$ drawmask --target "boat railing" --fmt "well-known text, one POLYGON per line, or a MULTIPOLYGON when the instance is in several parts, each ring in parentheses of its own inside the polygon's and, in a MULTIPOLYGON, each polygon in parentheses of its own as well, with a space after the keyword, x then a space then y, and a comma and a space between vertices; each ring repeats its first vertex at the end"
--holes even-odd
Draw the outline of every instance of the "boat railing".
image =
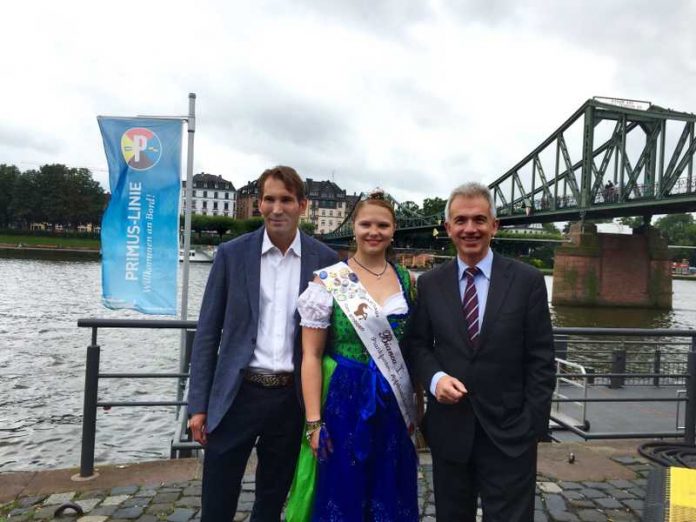
POLYGON ((566 424, 570 424, 583 429, 588 429, 587 412, 588 382, 588 374, 584 366, 564 359, 556 358, 556 386, 554 392, 552 404, 552 411, 556 418, 563 419, 566 424), (582 393, 582 400, 574 400, 570 402, 561 402, 561 399, 568 399, 569 397, 563 393, 564 386, 569 386, 580 389, 582 393), (567 410, 562 408, 564 404, 568 406, 574 406, 580 409, 580 413, 579 418, 574 417, 567 410), (572 377, 569 375, 579 375, 579 377, 572 377))
MULTIPOLYGON (((552 419, 557 425, 585 439, 658 438, 662 437, 683 438, 686 443, 694 445, 696 422, 696 330, 601 328, 554 328, 557 363, 557 382, 552 419), (599 402, 669 402, 684 404, 684 426, 677 421, 676 429, 662 432, 590 432, 587 417, 587 404, 599 402), (590 367, 587 361, 577 356, 575 343, 586 343, 600 336, 620 338, 625 350, 624 362, 631 359, 629 346, 634 347, 648 339, 656 341, 650 345, 653 355, 657 349, 661 350, 660 365, 645 366, 615 365, 590 367), (680 384, 685 393, 671 397, 589 397, 587 389, 605 383, 609 388, 618 387, 629 382, 652 382, 658 384, 680 384), (558 414, 565 403, 582 404, 579 419, 558 414), (563 386, 581 387, 582 397, 567 397, 561 391, 563 386), (678 342, 689 349, 674 349, 674 339, 687 339, 678 342), (672 363, 672 351, 677 359, 672 363)), ((94 476, 94 465, 97 413, 99 408, 126 407, 151 407, 172 406, 177 408, 177 423, 170 451, 172 457, 185 455, 200 446, 192 441, 187 425, 185 390, 188 381, 190 357, 197 321, 169 320, 112 319, 88 318, 78 320, 78 327, 91 328, 91 343, 87 346, 84 391, 80 477, 87 478, 94 476), (124 373, 100 373, 100 359, 101 349, 98 343, 98 328, 175 329, 181 330, 184 340, 178 371, 157 373, 132 372, 124 373), (168 400, 146 401, 120 401, 98 400, 99 379, 177 379, 176 398, 168 400)), ((616 349, 602 350, 614 354, 616 349)))

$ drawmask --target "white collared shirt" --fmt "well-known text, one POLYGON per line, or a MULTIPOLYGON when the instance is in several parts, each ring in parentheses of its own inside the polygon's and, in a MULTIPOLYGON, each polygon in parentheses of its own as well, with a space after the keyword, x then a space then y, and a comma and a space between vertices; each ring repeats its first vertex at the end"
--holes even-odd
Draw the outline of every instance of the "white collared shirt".
MULTIPOLYGON (((481 273, 474 278, 474 284, 476 288, 478 303, 478 312, 479 332, 483 323, 489 288, 492 268, 493 256, 493 251, 489 248, 487 253, 482 260, 476 264, 481 273)), ((463 300, 464 294, 466 288, 467 280, 464 276, 464 272, 468 266, 462 259, 457 256, 459 284, 460 301, 463 300)), ((448 375, 444 372, 440 371, 435 373, 431 380, 430 387, 431 394, 435 395, 436 386, 442 376, 448 375)))
POLYGON ((259 317, 255 350, 248 367, 258 371, 276 373, 294 371, 293 351, 295 332, 295 321, 294 317, 299 290, 301 270, 301 243, 299 230, 297 231, 294 240, 284 255, 271 241, 265 229, 261 251, 260 272, 259 317))

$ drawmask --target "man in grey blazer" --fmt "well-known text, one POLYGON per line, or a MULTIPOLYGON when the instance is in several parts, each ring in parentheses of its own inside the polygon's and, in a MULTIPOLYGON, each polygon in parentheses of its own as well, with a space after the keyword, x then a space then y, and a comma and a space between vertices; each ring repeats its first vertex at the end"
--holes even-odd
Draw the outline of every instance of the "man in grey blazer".
POLYGON ((405 354, 413 373, 429 392, 427 408, 422 428, 432 453, 434 486, 437 520, 475 522, 477 499, 480 495, 484 522, 529 522, 533 519, 536 470, 537 443, 547 432, 555 374, 552 330, 543 275, 532 267, 493 253, 489 243, 499 227, 488 187, 475 183, 469 183, 454 189, 446 206, 446 229, 457 250, 457 258, 421 276, 418 281, 418 298, 405 354))
POLYGON ((303 422, 299 397, 299 375, 301 352, 296 299, 313 278, 313 271, 336 262, 336 252, 298 230, 298 222, 307 205, 303 182, 293 168, 278 166, 263 173, 259 179, 259 209, 264 219, 264 227, 219 246, 210 274, 201 307, 193 349, 188 399, 189 425, 194 439, 205 446, 202 497, 202 521, 231 521, 235 514, 243 475, 252 448, 256 445, 258 461, 256 473, 256 496, 251 518, 255 522, 278 522, 292 478, 300 445, 303 422))

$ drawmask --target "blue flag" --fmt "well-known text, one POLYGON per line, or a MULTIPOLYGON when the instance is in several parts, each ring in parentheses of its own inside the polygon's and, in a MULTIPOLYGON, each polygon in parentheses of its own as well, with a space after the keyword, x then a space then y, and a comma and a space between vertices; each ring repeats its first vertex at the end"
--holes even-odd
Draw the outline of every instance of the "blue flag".
POLYGON ((111 198, 103 217, 101 231, 103 304, 110 309, 134 309, 147 314, 175 315, 177 308, 178 243, 182 121, 177 119, 117 118, 99 116, 98 120, 108 161, 111 198))

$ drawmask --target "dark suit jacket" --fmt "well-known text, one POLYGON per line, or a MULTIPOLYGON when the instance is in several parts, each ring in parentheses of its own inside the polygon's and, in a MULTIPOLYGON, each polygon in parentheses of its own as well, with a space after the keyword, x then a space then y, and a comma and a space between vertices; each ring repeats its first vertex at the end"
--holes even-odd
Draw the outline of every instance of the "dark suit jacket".
MULTIPOLYGON (((255 348, 259 313, 260 275, 260 261, 264 227, 219 246, 208 280, 201 307, 192 353, 188 403, 188 414, 207 413, 206 425, 208 433, 213 431, 234 401, 242 381, 243 373, 250 361, 255 348)), ((328 247, 300 231, 301 236, 301 272, 298 296, 313 278, 313 271, 337 262, 337 254, 328 247)), ((296 332, 293 357, 297 376, 299 375, 301 357, 300 328, 296 326, 296 332)), ((299 315, 295 312, 295 318, 299 326, 299 315)))
POLYGON ((418 281, 418 300, 412 319, 405 355, 415 377, 429 390, 432 377, 441 370, 463 382, 469 392, 467 397, 455 405, 440 404, 428 391, 428 402, 423 424, 423 432, 434 454, 452 461, 467 462, 471 449, 476 418, 494 443, 506 454, 512 457, 520 455, 547 432, 555 374, 552 328, 548 308, 546 288, 542 274, 531 266, 494 254, 486 307, 478 348, 472 347, 468 339, 459 292, 457 261, 453 260, 421 276, 418 281))

